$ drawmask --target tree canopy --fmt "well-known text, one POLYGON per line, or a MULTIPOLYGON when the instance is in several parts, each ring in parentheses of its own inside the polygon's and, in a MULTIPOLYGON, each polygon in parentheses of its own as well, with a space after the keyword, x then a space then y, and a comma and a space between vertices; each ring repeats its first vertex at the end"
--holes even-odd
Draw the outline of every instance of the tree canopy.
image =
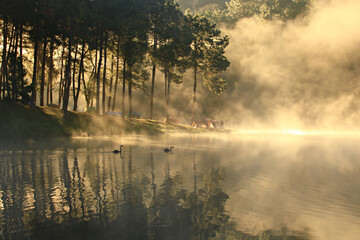
POLYGON ((178 0, 179 4, 183 5, 183 9, 196 13, 199 13, 206 16, 213 21, 217 23, 222 23, 227 25, 231 25, 235 23, 240 19, 245 18, 256 17, 263 20, 268 20, 279 19, 285 21, 297 18, 299 16, 306 14, 310 8, 313 0, 236 0, 213 0, 209 1, 201 0, 194 1, 186 0, 178 0))
POLYGON ((166 105, 169 105, 170 83, 181 84, 188 69, 193 69, 195 61, 198 70, 206 87, 217 94, 222 93, 227 83, 217 74, 226 70, 229 64, 224 55, 224 50, 228 43, 228 37, 222 37, 219 30, 205 17, 186 15, 175 1, 171 0, 46 0, 19 0, 9 1, 5 0, 0 2, 0 17, 2 42, 1 55, 0 101, 8 101, 21 102, 25 104, 38 105, 54 104, 53 91, 58 93, 57 105, 67 112, 70 104, 74 105, 72 110, 77 110, 80 93, 85 97, 87 108, 96 106, 96 112, 104 114, 106 110, 115 108, 116 89, 122 82, 122 112, 132 114, 132 89, 140 89, 146 91, 146 81, 150 79, 150 65, 152 65, 151 110, 154 91, 155 70, 159 69, 164 75, 166 105), (125 108, 126 94, 128 94, 128 109, 125 108))

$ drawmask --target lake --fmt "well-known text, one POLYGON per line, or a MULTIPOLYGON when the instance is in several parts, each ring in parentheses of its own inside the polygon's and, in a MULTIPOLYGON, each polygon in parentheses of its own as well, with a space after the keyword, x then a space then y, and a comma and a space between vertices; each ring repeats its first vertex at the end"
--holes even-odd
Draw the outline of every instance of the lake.
POLYGON ((262 239, 281 239, 348 240, 360 239, 360 136, 300 136, 296 135, 254 134, 184 135, 149 137, 140 136, 83 138, 12 142, 2 142, 0 148, 0 239, 262 239), (119 149, 120 144, 125 145, 120 155, 111 152, 115 149, 119 149), (163 148, 175 146, 171 153, 164 153, 163 148))

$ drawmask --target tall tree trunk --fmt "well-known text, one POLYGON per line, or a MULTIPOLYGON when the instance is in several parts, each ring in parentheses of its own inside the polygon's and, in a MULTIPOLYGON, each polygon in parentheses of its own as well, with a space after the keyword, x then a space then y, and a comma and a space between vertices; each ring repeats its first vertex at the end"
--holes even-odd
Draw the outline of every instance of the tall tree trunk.
POLYGON ((65 115, 67 112, 69 102, 71 81, 71 64, 72 58, 71 54, 72 44, 72 38, 73 37, 69 36, 68 41, 68 57, 65 72, 64 94, 63 101, 63 110, 65 115))
POLYGON ((129 68, 130 75, 128 81, 128 96, 129 112, 129 118, 132 118, 133 114, 132 105, 132 70, 133 69, 129 68))
POLYGON ((96 89, 97 87, 96 96, 96 113, 99 114, 100 112, 100 73, 101 69, 102 55, 102 51, 103 37, 101 37, 100 45, 99 56, 98 68, 97 75, 97 84, 96 89))
POLYGON ((118 37, 117 56, 116 54, 117 61, 116 66, 116 77, 114 89, 113 103, 112 107, 112 111, 116 110, 115 109, 115 103, 117 91, 117 88, 119 76, 119 69, 120 53, 120 45, 119 40, 120 42, 120 37, 118 37))
POLYGON ((54 46, 54 40, 55 39, 51 38, 50 47, 50 51, 49 68, 48 80, 47 91, 47 104, 53 104, 53 70, 54 66, 53 62, 54 46))
POLYGON ((107 57, 107 49, 108 35, 107 31, 105 31, 105 35, 104 50, 104 62, 103 79, 103 83, 102 100, 102 112, 103 116, 105 114, 106 98, 106 75, 107 57))
POLYGON ((84 89, 84 93, 86 102, 86 107, 89 107, 90 105, 90 97, 88 93, 87 87, 85 81, 85 72, 83 69, 82 74, 82 81, 84 89))
POLYGON ((164 98, 165 102, 165 122, 168 123, 168 91, 169 83, 168 85, 169 79, 169 75, 170 75, 166 69, 164 73, 165 90, 164 98))
POLYGON ((77 53, 78 51, 78 41, 76 41, 75 46, 75 53, 73 61, 73 68, 72 79, 73 89, 72 87, 73 92, 73 96, 74 104, 75 104, 76 86, 75 82, 76 68, 77 53))
POLYGON ((123 66, 123 83, 122 100, 122 118, 124 119, 126 114, 125 113, 125 96, 126 80, 126 59, 124 59, 123 66))
POLYGON ((19 85, 19 80, 18 78, 20 74, 21 76, 21 70, 19 69, 19 65, 17 59, 17 52, 19 41, 19 27, 20 26, 16 25, 15 36, 15 44, 13 50, 13 55, 15 59, 15 68, 12 85, 12 100, 14 101, 18 101, 19 85))
POLYGON ((45 80, 45 75, 46 53, 47 41, 46 36, 43 41, 43 48, 42 65, 41 74, 40 91, 40 106, 44 106, 44 98, 45 80))
MULTIPOLYGON (((31 101, 31 105, 34 106, 36 105, 36 96, 37 74, 37 66, 38 44, 38 40, 36 36, 35 35, 34 46, 34 58, 33 69, 32 84, 31 86, 32 90, 31 101)), ((35 34, 37 34, 36 31, 35 34)))
MULTIPOLYGON (((96 77, 97 75, 97 71, 98 67, 97 69, 98 59, 98 44, 96 41, 95 54, 95 61, 93 65, 94 66, 93 71, 95 75, 96 77)), ((91 56, 91 61, 92 61, 92 57, 91 56)), ((89 54, 91 55, 91 53, 89 54)))
POLYGON ((167 89, 167 93, 166 108, 166 122, 169 123, 169 108, 170 92, 171 76, 170 72, 169 74, 168 72, 167 81, 168 85, 167 89))
POLYGON ((165 89, 164 95, 165 105, 166 107, 167 97, 167 88, 168 86, 167 81, 168 77, 168 73, 166 70, 164 73, 164 91, 165 89))
POLYGON ((6 84, 7 66, 7 45, 8 25, 7 18, 5 15, 3 22, 3 44, 2 61, 1 72, 1 76, 0 80, 2 84, 2 99, 5 99, 6 95, 5 88, 6 90, 6 84))
POLYGON ((193 95, 193 99, 192 110, 191 123, 192 125, 195 119, 195 110, 196 96, 197 80, 197 63, 196 58, 195 56, 194 63, 194 78, 193 95))
MULTIPOLYGON (((153 105, 154 93, 155 79, 156 69, 156 65, 155 61, 153 61, 152 74, 151 92, 150 107, 150 114, 149 118, 152 119, 153 117, 153 105)), ((154 32, 154 44, 153 49, 154 53, 156 53, 157 47, 157 36, 154 32)))
POLYGON ((113 80, 113 73, 114 59, 114 55, 112 54, 111 66, 110 75, 111 75, 110 80, 110 87, 109 92, 108 103, 107 110, 110 111, 111 101, 112 96, 113 80))
MULTIPOLYGON (((19 41, 20 61, 20 65, 21 71, 23 68, 23 27, 24 26, 20 25, 20 37, 19 41)), ((24 77, 22 73, 20 75, 21 92, 21 100, 24 104, 24 98, 25 94, 24 89, 24 77)))
POLYGON ((6 18, 4 18, 3 23, 3 32, 2 30, 3 35, 2 38, 3 42, 2 55, 1 59, 0 78, 0 101, 5 95, 5 91, 3 94, 4 86, 3 88, 3 83, 4 71, 3 73, 4 67, 4 63, 6 59, 6 34, 7 36, 6 31, 7 27, 6 18))
POLYGON ((12 52, 13 52, 14 41, 15 37, 15 24, 13 24, 11 30, 9 41, 9 46, 7 50, 8 51, 7 55, 9 56, 11 51, 12 52))
POLYGON ((14 41, 15 43, 13 48, 12 51, 15 56, 16 59, 17 55, 17 51, 19 42, 19 28, 17 24, 15 27, 15 31, 14 35, 15 33, 14 41))
MULTIPOLYGON (((84 90, 84 94, 86 102, 86 106, 87 108, 92 104, 93 98, 91 94, 91 89, 93 89, 94 85, 93 77, 96 70, 93 66, 93 68, 89 77, 88 78, 88 82, 86 85, 85 78, 85 70, 83 65, 82 78, 82 79, 84 90)), ((92 62, 92 60, 91 51, 86 51, 84 54, 84 59, 86 56, 87 52, 89 52, 89 56, 92 62)))
MULTIPOLYGON (((95 61, 94 68, 93 74, 94 73, 95 76, 97 76, 97 68, 98 70, 97 66, 98 60, 97 62, 98 56, 98 46, 96 41, 95 61)), ((91 100, 91 107, 93 107, 94 103, 94 97, 92 97, 91 100)), ((91 89, 94 89, 95 87, 95 81, 92 81, 93 84, 92 85, 91 89)))
MULTIPOLYGON (((10 36, 9 42, 9 46, 7 56, 9 56, 14 52, 15 38, 15 24, 13 24, 13 25, 10 36)), ((9 80, 9 75, 8 70, 7 68, 5 76, 6 78, 6 84, 7 96, 9 100, 13 100, 13 94, 11 90, 15 90, 11 88, 9 80)), ((12 80, 14 84, 15 83, 15 79, 14 78, 16 74, 16 72, 12 72, 13 78, 12 80)), ((8 64, 10 59, 7 59, 7 63, 5 64, 8 64)))
POLYGON ((59 90, 59 95, 58 104, 59 108, 61 105, 61 101, 63 97, 63 90, 64 82, 63 84, 64 80, 63 75, 64 71, 63 67, 64 67, 63 61, 64 59, 65 49, 64 45, 63 45, 61 57, 60 75, 59 90))
POLYGON ((74 101, 74 106, 73 110, 76 111, 77 111, 78 101, 79 96, 81 87, 81 75, 83 71, 83 64, 85 52, 85 41, 83 40, 82 46, 82 50, 81 54, 79 70, 78 77, 78 86, 77 90, 75 94, 74 101))

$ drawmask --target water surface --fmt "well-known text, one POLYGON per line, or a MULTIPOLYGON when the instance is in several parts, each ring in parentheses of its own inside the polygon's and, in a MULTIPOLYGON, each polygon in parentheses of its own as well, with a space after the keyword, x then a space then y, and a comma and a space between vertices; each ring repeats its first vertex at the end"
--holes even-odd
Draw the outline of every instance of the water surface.
POLYGON ((0 239, 283 239, 296 239, 335 240, 360 239, 360 138, 354 137, 231 135, 218 136, 184 135, 149 138, 141 136, 131 136, 119 138, 76 139, 2 143, 0 147, 0 239), (118 149, 120 144, 124 144, 124 153, 114 155, 111 150, 118 149), (166 153, 161 149, 175 145, 174 154, 166 153))

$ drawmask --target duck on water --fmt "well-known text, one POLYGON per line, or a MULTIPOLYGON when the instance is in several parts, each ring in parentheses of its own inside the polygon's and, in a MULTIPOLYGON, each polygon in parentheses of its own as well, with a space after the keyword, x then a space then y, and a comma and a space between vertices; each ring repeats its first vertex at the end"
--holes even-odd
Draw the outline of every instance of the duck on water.
POLYGON ((112 152, 115 154, 122 153, 122 151, 123 145, 120 145, 120 150, 117 150, 117 149, 112 152))
MULTIPOLYGON (((169 153, 174 154, 173 150, 174 148, 172 145, 170 148, 166 148, 162 150, 166 153, 169 153)), ((120 152, 120 155, 123 151, 123 145, 120 145, 120 149, 118 151, 117 149, 113 150, 114 155, 115 154, 119 154, 120 152)))
POLYGON ((174 154, 173 151, 174 147, 172 145, 170 148, 166 148, 163 150, 165 153, 169 153, 174 154))

